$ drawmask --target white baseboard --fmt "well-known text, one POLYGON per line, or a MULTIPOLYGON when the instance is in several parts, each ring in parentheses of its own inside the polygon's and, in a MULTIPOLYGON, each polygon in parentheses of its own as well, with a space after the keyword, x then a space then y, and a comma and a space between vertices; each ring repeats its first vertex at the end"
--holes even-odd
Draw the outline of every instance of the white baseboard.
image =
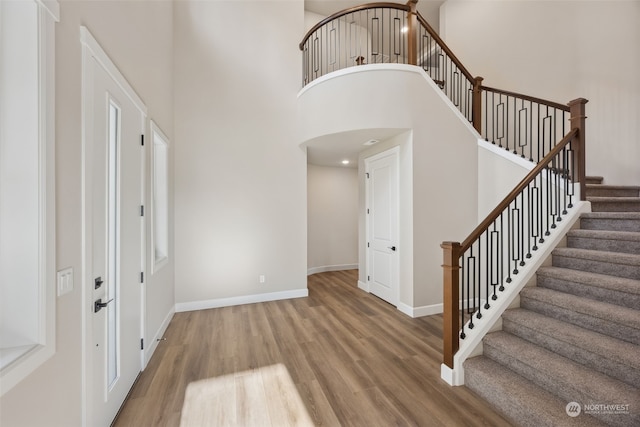
POLYGON ((171 307, 165 318, 154 336, 151 340, 151 342, 147 344, 149 346, 145 349, 144 360, 144 365, 145 369, 156 349, 160 339, 162 338, 165 333, 167 328, 175 313, 175 308, 171 307))
POLYGON ((358 264, 343 264, 339 265, 334 265, 315 267, 309 268, 307 271, 307 275, 311 275, 313 274, 333 271, 352 270, 359 268, 358 264))
POLYGON ((399 303, 397 307, 401 312, 413 318, 427 316, 435 314, 443 313, 443 304, 437 304, 425 306, 416 307, 412 307, 408 305, 403 303, 399 303))
POLYGON ((175 312, 182 312, 208 309, 255 303, 306 297, 308 296, 308 288, 267 293, 225 298, 197 301, 180 303, 176 303, 175 312))
MULTIPOLYGON (((443 313, 443 304, 441 303, 430 305, 416 307, 412 307, 406 304, 399 303, 397 307, 400 311, 409 316, 413 318, 422 317, 437 314, 443 313)), ((486 301, 483 299, 479 300, 482 306, 486 301)), ((462 309, 462 299, 459 303, 459 308, 462 309)), ((469 306, 469 300, 466 305, 469 306)))

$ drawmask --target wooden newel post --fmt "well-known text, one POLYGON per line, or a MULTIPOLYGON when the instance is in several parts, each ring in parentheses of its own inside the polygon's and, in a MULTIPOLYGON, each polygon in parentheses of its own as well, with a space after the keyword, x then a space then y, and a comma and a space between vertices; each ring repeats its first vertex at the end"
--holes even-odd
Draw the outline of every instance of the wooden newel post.
POLYGON ((453 358, 459 347, 459 274, 460 244, 457 242, 444 242, 440 245, 443 250, 443 320, 443 363, 453 370, 453 358))
POLYGON ((410 9, 407 15, 407 29, 408 65, 417 65, 417 31, 418 27, 417 18, 417 14, 416 9, 418 0, 409 0, 407 4, 410 9))
POLYGON ((578 181, 580 185, 580 200, 586 200, 586 149, 585 144, 586 140, 585 125, 586 119, 585 104, 589 101, 583 98, 578 98, 568 103, 570 110, 570 125, 572 129, 579 129, 576 137, 572 142, 572 147, 576 150, 577 158, 577 173, 573 179, 578 181))
POLYGON ((475 77, 473 84, 472 99, 472 122, 473 126, 478 133, 482 134, 481 128, 482 110, 482 85, 483 77, 475 77))

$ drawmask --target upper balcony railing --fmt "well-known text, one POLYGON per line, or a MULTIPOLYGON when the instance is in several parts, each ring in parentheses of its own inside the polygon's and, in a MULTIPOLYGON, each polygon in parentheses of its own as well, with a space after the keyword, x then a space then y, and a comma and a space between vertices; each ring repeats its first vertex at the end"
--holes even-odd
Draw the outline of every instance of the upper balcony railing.
POLYGON ((537 163, 568 133, 569 109, 566 105, 529 96, 483 86, 483 77, 474 77, 416 9, 417 0, 410 0, 407 4, 391 3, 370 3, 340 11, 319 22, 308 31, 299 46, 303 54, 303 86, 328 73, 353 66, 380 63, 406 64, 420 66, 442 90, 463 115, 485 139, 513 153, 537 163))
MULTIPOLYGON (((479 96, 479 90, 482 79, 475 79, 456 57, 429 24, 416 10, 417 0, 410 0, 407 4, 389 3, 370 3, 337 12, 318 23, 307 32, 299 46, 303 54, 303 86, 328 73, 353 66, 380 63, 390 63, 416 65, 421 66, 469 121, 473 121, 474 93, 479 96)), ((478 97, 476 108, 480 106, 478 97)))

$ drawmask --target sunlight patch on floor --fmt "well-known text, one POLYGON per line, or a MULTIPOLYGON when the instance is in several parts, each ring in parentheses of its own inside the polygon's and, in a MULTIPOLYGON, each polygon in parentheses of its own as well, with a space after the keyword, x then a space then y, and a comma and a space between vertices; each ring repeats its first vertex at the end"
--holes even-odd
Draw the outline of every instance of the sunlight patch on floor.
POLYGON ((181 416, 181 427, 224 426, 313 426, 311 419, 293 382, 284 364, 278 364, 190 383, 187 388, 181 416))

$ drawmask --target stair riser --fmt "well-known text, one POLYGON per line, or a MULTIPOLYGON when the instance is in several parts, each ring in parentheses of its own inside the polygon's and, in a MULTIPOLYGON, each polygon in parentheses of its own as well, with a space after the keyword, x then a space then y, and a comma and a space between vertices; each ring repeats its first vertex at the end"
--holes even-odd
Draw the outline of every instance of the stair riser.
MULTIPOLYGON (((561 382, 554 376, 549 374, 545 371, 526 364, 515 358, 490 345, 485 344, 483 352, 485 356, 505 366, 530 381, 534 384, 568 402, 574 401, 582 403, 594 403, 588 391, 567 382, 561 382)), ((618 415, 600 414, 594 414, 593 416, 604 421, 613 426, 629 427, 637 425, 637 421, 634 417, 627 414, 618 415)))
POLYGON ((610 358, 591 352, 586 348, 577 347, 566 342, 549 335, 538 332, 521 324, 504 319, 503 324, 503 330, 528 341, 565 357, 611 377, 627 383, 635 387, 640 387, 640 370, 621 363, 617 360, 610 358))
POLYGON ((640 266, 632 265, 587 259, 575 258, 562 256, 555 254, 552 257, 552 262, 553 266, 608 275, 618 277, 640 280, 640 266))
POLYGON ((583 328, 597 332, 625 341, 630 342, 636 345, 640 345, 640 330, 604 319, 592 316, 588 314, 580 313, 556 306, 551 305, 540 301, 525 297, 521 297, 521 307, 559 320, 579 326, 583 328))
MULTIPOLYGON (((465 372, 465 386, 473 391, 482 398, 491 404, 501 413, 512 420, 517 420, 519 426, 526 427, 539 427, 544 424, 537 417, 535 408, 529 408, 518 401, 518 396, 513 396, 508 390, 504 390, 499 387, 495 387, 492 383, 492 377, 483 372, 476 371, 468 368, 465 372), (526 413, 527 409, 531 409, 530 413, 526 413), (527 416, 522 416, 524 411, 527 416)), ((522 396, 523 400, 527 396, 522 396)))
POLYGON ((567 247, 603 251, 622 253, 636 254, 640 254, 640 241, 605 239, 600 239, 585 237, 567 236, 567 247))
POLYGON ((581 218, 580 223, 580 228, 587 230, 598 230, 619 231, 640 232, 640 220, 628 219, 611 219, 589 218, 581 218))
POLYGON ((581 283, 568 281, 551 277, 542 276, 538 276, 536 280, 538 286, 574 295, 588 298, 633 309, 640 307, 640 295, 602 288, 581 283))
POLYGON ((591 177, 587 176, 586 178, 585 176, 585 183, 588 184, 602 184, 603 182, 603 177, 591 177))
POLYGON ((628 202, 607 202, 591 201, 591 206, 592 212, 640 212, 640 201, 628 202))
POLYGON ((587 188, 586 193, 586 197, 639 197, 640 195, 638 190, 634 188, 622 188, 618 189, 604 188, 587 188))

